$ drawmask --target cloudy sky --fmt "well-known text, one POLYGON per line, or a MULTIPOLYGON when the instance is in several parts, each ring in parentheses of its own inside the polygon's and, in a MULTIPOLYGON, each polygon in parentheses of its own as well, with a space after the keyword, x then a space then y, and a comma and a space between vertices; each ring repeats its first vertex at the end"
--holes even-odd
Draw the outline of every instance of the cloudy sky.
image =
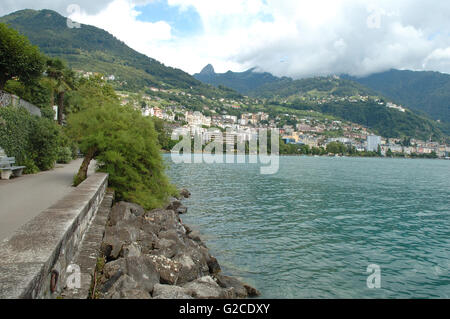
POLYGON ((367 0, 190 0, 2 0, 0 15, 26 8, 38 9, 49 8, 82 23, 89 24, 105 29, 133 48, 168 65, 180 68, 190 73, 195 73, 208 63, 213 64, 217 72, 242 71, 252 67, 278 75, 297 77, 346 73, 360 76, 387 70, 391 68, 421 70, 431 70, 450 73, 450 0, 367 0))

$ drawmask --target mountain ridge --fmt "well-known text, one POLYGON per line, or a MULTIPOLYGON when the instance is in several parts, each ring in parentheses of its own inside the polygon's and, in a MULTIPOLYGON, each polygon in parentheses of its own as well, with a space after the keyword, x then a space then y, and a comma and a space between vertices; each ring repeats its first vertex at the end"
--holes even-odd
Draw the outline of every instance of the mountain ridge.
POLYGON ((131 90, 138 90, 146 87, 194 89, 206 94, 209 90, 219 92, 216 88, 210 87, 197 80, 187 73, 181 70, 167 66, 156 60, 134 50, 105 30, 89 25, 81 24, 79 28, 68 28, 67 23, 67 18, 54 11, 45 9, 39 10, 25 9, 0 17, 0 21, 17 30, 28 38, 33 45, 37 45, 43 53, 49 56, 61 58, 67 62, 72 69, 101 73, 107 76, 114 75, 116 87, 120 89, 131 90))
POLYGON ((429 115, 434 119, 446 122, 450 122, 450 75, 444 73, 433 71, 421 71, 399 70, 391 69, 391 70, 359 78, 353 77, 347 77, 350 79, 368 87, 398 102, 418 111, 424 112, 429 115))

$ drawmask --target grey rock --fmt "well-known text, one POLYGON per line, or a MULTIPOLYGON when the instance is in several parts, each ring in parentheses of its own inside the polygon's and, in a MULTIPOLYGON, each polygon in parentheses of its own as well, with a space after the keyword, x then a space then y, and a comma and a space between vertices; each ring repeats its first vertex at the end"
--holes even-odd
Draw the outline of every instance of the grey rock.
POLYGON ((128 257, 136 257, 141 256, 141 251, 140 247, 137 243, 133 242, 134 243, 128 244, 123 246, 121 251, 120 253, 121 257, 127 258, 128 257))
POLYGON ((124 287, 128 289, 133 289, 137 287, 140 287, 146 291, 151 292, 154 285, 160 282, 160 276, 153 262, 146 256, 142 256, 138 257, 121 258, 115 261, 106 264, 103 271, 106 281, 103 286, 102 291, 103 292, 114 290, 120 290, 122 286, 117 286, 120 284, 128 277, 133 280, 136 284, 136 287, 130 286, 124 287), (127 277, 122 278, 125 274, 127 277))
POLYGON ((149 293, 143 290, 135 289, 131 289, 127 290, 122 290, 118 292, 114 293, 114 294, 111 299, 124 299, 139 300, 152 299, 149 293))
POLYGON ((149 256, 149 260, 150 259, 154 265, 160 276, 160 282, 163 284, 175 285, 178 281, 179 273, 182 267, 180 263, 173 260, 164 256, 152 255, 154 256, 149 256))
POLYGON ((190 238, 198 243, 203 243, 201 237, 200 233, 198 231, 194 230, 190 232, 188 236, 190 238))
POLYGON ((206 276, 198 279, 192 282, 186 284, 182 286, 187 289, 188 289, 194 298, 203 299, 228 299, 234 297, 234 288, 227 288, 225 289, 220 287, 214 279, 210 276, 206 276))
POLYGON ((183 189, 181 190, 180 191, 180 196, 185 197, 183 198, 188 198, 192 195, 191 194, 187 189, 183 189))
POLYGON ((168 285, 158 284, 154 286, 153 295, 153 299, 193 299, 193 298, 190 294, 190 290, 182 287, 170 285, 168 285))
POLYGON ((166 207, 166 210, 171 210, 175 211, 182 205, 181 201, 173 197, 169 199, 169 203, 166 207))
POLYGON ((179 284, 183 284, 192 281, 209 274, 209 268, 207 264, 207 260, 200 250, 198 246, 191 245, 184 248, 184 250, 173 259, 178 262, 182 265, 179 275, 178 282, 179 284))
POLYGON ((178 214, 186 214, 188 210, 188 208, 184 206, 181 206, 179 207, 174 211, 178 214))
POLYGON ((248 296, 251 297, 257 297, 261 295, 260 291, 253 287, 247 284, 244 284, 244 286, 247 291, 248 296))
POLYGON ((131 277, 142 287, 147 291, 150 292, 153 290, 154 285, 160 282, 160 277, 153 263, 146 257, 128 257, 130 258, 125 258, 126 262, 126 273, 131 277))
POLYGON ((241 282, 235 278, 227 276, 221 275, 216 275, 215 277, 220 287, 225 288, 234 288, 234 291, 235 297, 240 298, 244 298, 248 297, 248 293, 247 289, 242 282, 241 282))
POLYGON ((124 202, 119 202, 112 208, 108 224, 112 226, 116 225, 119 221, 128 220, 129 220, 135 217, 141 216, 146 212, 143 208, 138 205, 130 203, 124 202))
POLYGON ((209 270, 210 274, 218 274, 221 272, 221 268, 216 258, 211 256, 207 263, 209 270))

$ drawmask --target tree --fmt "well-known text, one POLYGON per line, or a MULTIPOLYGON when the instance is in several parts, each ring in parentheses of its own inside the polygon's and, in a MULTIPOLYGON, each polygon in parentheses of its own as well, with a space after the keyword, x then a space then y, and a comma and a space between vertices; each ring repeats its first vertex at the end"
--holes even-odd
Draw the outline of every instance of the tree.
POLYGON ((3 89, 7 81, 16 78, 22 83, 27 84, 40 77, 44 69, 44 59, 37 47, 32 45, 25 36, 23 36, 13 29, 2 23, 0 23, 0 89, 3 89))
POLYGON ((78 142, 81 151, 85 156, 79 171, 75 178, 75 184, 79 184, 86 178, 89 165, 92 160, 96 159, 100 171, 109 173, 109 186, 115 190, 118 199, 134 202, 148 209, 159 207, 165 203, 168 196, 176 193, 175 189, 169 182, 164 172, 164 167, 157 141, 158 137, 151 119, 143 117, 141 113, 129 106, 121 106, 115 103, 98 106, 93 106, 68 116, 68 134, 78 142))
POLYGON ((386 156, 389 157, 393 157, 393 153, 391 149, 389 148, 386 153, 386 156))
POLYGON ((337 154, 341 154, 345 153, 347 149, 345 145, 343 143, 337 142, 331 142, 326 145, 326 150, 328 153, 337 154))
MULTIPOLYGON (((64 108, 64 104, 65 96, 66 92, 74 88, 74 74, 72 70, 68 69, 65 65, 63 61, 57 58, 53 59, 51 58, 46 61, 47 68, 46 72, 49 79, 51 79, 53 83, 54 96, 56 96, 56 102, 58 106, 58 112, 57 114, 58 124, 62 125, 63 119, 63 115, 65 112, 64 108)), ((54 103, 54 97, 53 99, 52 103, 54 103)))

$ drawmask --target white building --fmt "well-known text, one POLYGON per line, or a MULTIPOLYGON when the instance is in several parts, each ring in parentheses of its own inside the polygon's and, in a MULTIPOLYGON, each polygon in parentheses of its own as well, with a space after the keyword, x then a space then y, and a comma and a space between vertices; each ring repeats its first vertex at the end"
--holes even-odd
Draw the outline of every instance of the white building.
POLYGON ((370 135, 368 136, 367 137, 367 151, 371 151, 374 152, 378 151, 378 146, 381 146, 381 136, 370 135))

